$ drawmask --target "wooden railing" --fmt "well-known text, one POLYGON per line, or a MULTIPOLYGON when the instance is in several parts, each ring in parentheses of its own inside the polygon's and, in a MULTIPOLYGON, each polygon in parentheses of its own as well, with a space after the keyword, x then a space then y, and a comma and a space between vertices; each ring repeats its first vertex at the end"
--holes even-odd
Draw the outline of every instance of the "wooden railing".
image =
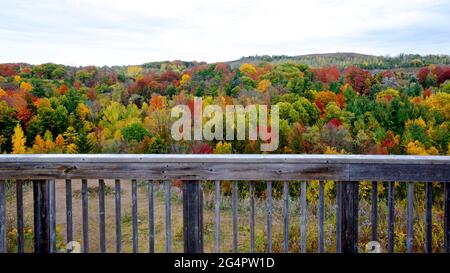
POLYGON ((316 155, 120 155, 99 154, 95 155, 0 155, 0 252, 6 252, 7 244, 5 186, 7 181, 15 181, 16 188, 17 230, 18 252, 22 252, 24 238, 22 182, 26 180, 33 180, 34 234, 34 252, 56 252, 56 197, 55 186, 56 180, 65 180, 66 196, 66 242, 73 241, 72 196, 72 180, 81 178, 82 230, 82 252, 89 252, 89 238, 88 179, 98 179, 99 252, 106 251, 105 226, 105 179, 114 179, 116 252, 122 252, 121 207, 121 179, 131 179, 132 240, 133 252, 139 252, 137 205, 137 182, 143 180, 148 181, 148 252, 155 252, 154 181, 164 181, 165 201, 165 222, 166 252, 171 252, 171 180, 182 180, 183 196, 183 231, 185 252, 203 252, 203 181, 215 181, 215 252, 221 251, 220 238, 221 180, 232 181, 232 243, 234 252, 238 252, 238 181, 249 181, 250 225, 250 252, 255 251, 255 181, 267 181, 266 203, 267 215, 266 227, 268 253, 272 251, 272 181, 283 181, 283 227, 284 235, 283 250, 289 253, 289 191, 290 181, 302 181, 300 189, 300 251, 306 253, 307 190, 306 183, 310 180, 319 180, 318 209, 318 252, 324 252, 324 186, 327 181, 337 181, 336 200, 336 252, 358 252, 359 181, 372 181, 371 240, 376 241, 378 236, 377 225, 378 218, 377 207, 378 198, 377 185, 380 181, 388 182, 388 252, 394 252, 394 181, 407 183, 407 251, 413 251, 413 232, 414 186, 416 182, 426 182, 426 252, 432 252, 432 182, 444 182, 444 252, 450 252, 450 182, 450 156, 428 156, 316 155))

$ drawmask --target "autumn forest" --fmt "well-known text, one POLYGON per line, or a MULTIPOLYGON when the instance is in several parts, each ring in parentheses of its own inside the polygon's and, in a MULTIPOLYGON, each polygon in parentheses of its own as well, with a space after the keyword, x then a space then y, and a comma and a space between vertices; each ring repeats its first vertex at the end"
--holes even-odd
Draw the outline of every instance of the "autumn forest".
POLYGON ((292 58, 284 56, 255 56, 228 63, 203 63, 178 61, 151 63, 135 66, 113 67, 72 67, 50 63, 38 65, 31 65, 19 63, 0 64, 0 149, 2 153, 260 153, 256 141, 176 142, 170 138, 170 108, 181 103, 192 107, 194 96, 203 97, 203 105, 255 104, 278 105, 280 110, 280 144, 275 153, 316 153, 450 155, 450 69, 448 56, 401 55, 396 57, 376 57, 354 54, 335 54, 292 58))

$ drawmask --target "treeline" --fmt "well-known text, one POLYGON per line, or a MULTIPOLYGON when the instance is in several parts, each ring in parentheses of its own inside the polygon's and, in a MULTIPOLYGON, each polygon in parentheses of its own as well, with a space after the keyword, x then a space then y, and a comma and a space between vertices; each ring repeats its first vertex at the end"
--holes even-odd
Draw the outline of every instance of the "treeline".
POLYGON ((357 66, 361 68, 370 70, 381 69, 410 68, 414 68, 426 66, 433 64, 442 65, 450 65, 450 55, 424 55, 424 56, 417 54, 400 54, 397 56, 377 56, 352 53, 331 53, 329 54, 315 54, 296 56, 277 55, 269 56, 270 55, 243 57, 236 61, 230 62, 231 65, 237 67, 244 63, 249 63, 258 64, 261 62, 269 62, 275 64, 291 61, 303 63, 313 67, 320 67, 330 65, 335 65, 340 68, 344 68, 350 66, 357 66))

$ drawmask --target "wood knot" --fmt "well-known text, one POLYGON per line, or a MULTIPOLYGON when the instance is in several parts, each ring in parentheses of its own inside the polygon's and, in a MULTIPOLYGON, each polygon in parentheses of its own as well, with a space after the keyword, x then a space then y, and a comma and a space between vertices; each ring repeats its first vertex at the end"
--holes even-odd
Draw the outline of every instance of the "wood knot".
POLYGON ((77 167, 75 166, 71 166, 73 167, 69 167, 64 170, 65 175, 66 174, 75 169, 77 169, 77 167))

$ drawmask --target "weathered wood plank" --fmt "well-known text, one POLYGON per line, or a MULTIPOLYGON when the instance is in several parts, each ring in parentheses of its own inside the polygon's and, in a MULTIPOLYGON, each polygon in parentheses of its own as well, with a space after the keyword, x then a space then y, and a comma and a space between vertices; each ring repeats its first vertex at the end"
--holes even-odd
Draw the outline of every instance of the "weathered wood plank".
POLYGON ((449 253, 450 253, 450 183, 445 183, 444 186, 444 252, 449 253))
POLYGON ((33 242, 34 252, 36 253, 40 253, 41 251, 43 241, 40 239, 42 239, 41 224, 41 215, 42 197, 41 188, 42 180, 35 180, 31 183, 33 183, 33 226, 34 238, 33 242))
POLYGON ((414 223, 414 183, 410 182, 408 182, 407 195, 407 252, 412 254, 413 250, 414 232, 414 227, 413 229, 414 223))
POLYGON ((233 253, 238 253, 238 212, 237 214, 238 208, 238 182, 236 181, 232 181, 232 209, 233 229, 233 253))
POLYGON ((165 218, 166 234, 165 232, 166 238, 166 253, 170 253, 171 251, 171 182, 170 180, 166 180, 165 182, 164 180, 165 198, 165 218))
POLYGON ((118 162, 112 163, 48 163, 44 162, 30 163, 27 162, 23 163, 0 163, 0 179, 11 179, 15 178, 28 179, 46 179, 54 177, 58 179, 78 179, 83 178, 96 179, 100 178, 107 179, 129 179, 131 175, 137 179, 170 180, 176 179, 183 180, 289 180, 333 179, 340 180, 348 179, 348 165, 342 164, 321 164, 297 163, 293 164, 281 163, 277 164, 265 163, 249 163, 245 164, 225 163, 217 163, 213 162, 205 163, 122 163, 118 162))
POLYGON ((346 253, 358 253, 358 213, 359 191, 359 182, 341 182, 341 188, 343 196, 342 198, 341 213, 342 216, 340 225, 341 227, 340 239, 341 243, 341 247, 340 251, 346 253))
POLYGON ((388 252, 393 254, 394 250, 394 206, 395 202, 394 195, 395 197, 394 188, 394 182, 388 182, 388 231, 387 229, 388 237, 388 252))
POLYGON ((116 252, 119 253, 121 252, 122 244, 122 238, 121 233, 122 235, 121 226, 121 183, 119 179, 116 179, 115 182, 115 219, 116 239, 116 252))
POLYGON ((250 180, 249 184, 250 212, 250 252, 254 254, 255 248, 255 197, 254 199, 255 182, 250 180))
POLYGON ((342 228, 342 208, 343 190, 342 183, 344 182, 336 182, 336 235, 336 253, 341 253, 342 251, 342 242, 341 238, 342 228))
POLYGON ((184 253, 203 253, 203 188, 200 181, 183 181, 183 217, 184 253))
POLYGON ((34 210, 34 253, 50 253, 50 235, 49 206, 50 205, 49 198, 49 184, 47 180, 34 180, 33 183, 33 200, 34 210))
POLYGON ((151 179, 148 182, 148 209, 149 235, 148 233, 149 241, 149 252, 154 254, 155 250, 155 244, 154 217, 154 183, 151 179))
POLYGON ((267 183, 266 200, 266 204, 267 222, 267 245, 268 253, 272 253, 272 181, 268 181, 267 183))
POLYGON ((72 184, 70 179, 65 180, 66 200, 66 239, 67 237, 66 243, 69 244, 69 242, 73 241, 73 228, 72 207, 72 184))
POLYGON ((431 156, 427 157, 407 156, 356 156, 344 155, 340 156, 296 155, 194 155, 108 155, 48 156, 38 155, 30 156, 0 155, 0 179, 42 179, 55 178, 59 179, 82 178, 129 178, 131 171, 136 179, 150 179, 213 180, 314 180, 312 179, 347 181, 373 180, 392 181, 435 181, 450 182, 450 156, 431 156))
POLYGON ((18 253, 23 253, 24 249, 24 227, 23 220, 24 216, 23 211, 23 182, 22 180, 18 180, 17 182, 16 180, 16 200, 17 222, 17 243, 18 253))
POLYGON ((372 184, 371 193, 371 241, 377 241, 378 239, 378 211, 378 182, 373 180, 372 184))
POLYGON ((306 253, 307 239, 306 226, 307 228, 307 182, 302 180, 301 184, 300 203, 300 249, 301 253, 306 253))
POLYGON ((320 253, 324 253, 324 181, 319 181, 319 190, 318 211, 318 252, 320 253))
POLYGON ((374 164, 368 163, 364 164, 360 163, 361 164, 349 164, 349 181, 373 180, 388 181, 417 182, 415 181, 431 182, 435 181, 450 182, 450 175, 449 166, 444 164, 436 164, 424 165, 415 163, 407 165, 403 164, 386 163, 382 164, 374 164))
POLYGON ((132 196, 132 237, 133 253, 135 253, 139 252, 138 245, 138 216, 137 211, 138 213, 137 200, 137 181, 136 179, 132 179, 131 183, 132 189, 131 198, 132 196))
POLYGON ((87 179, 82 179, 82 187, 81 191, 82 197, 82 218, 83 248, 83 252, 85 253, 89 253, 89 225, 88 204, 88 183, 87 179))
POLYGON ((103 254, 106 250, 106 246, 105 227, 105 183, 103 179, 99 179, 99 240, 99 252, 103 254))
POLYGON ((283 231, 284 237, 284 243, 283 241, 284 247, 284 253, 288 253, 289 251, 289 182, 284 180, 283 185, 283 200, 284 204, 283 209, 283 215, 284 233, 283 231))
POLYGON ((52 179, 47 181, 48 193, 48 217, 49 247, 49 252, 51 253, 55 253, 57 252, 56 245, 56 197, 55 180, 52 179))
POLYGON ((216 253, 220 253, 220 215, 221 195, 221 183, 218 179, 215 182, 215 225, 216 229, 215 238, 215 251, 216 253))
POLYGON ((188 163, 207 163, 211 162, 244 164, 245 163, 260 163, 262 162, 274 164, 281 163, 294 163, 303 162, 309 163, 332 164, 336 163, 349 164, 381 164, 385 163, 396 164, 421 164, 425 165, 436 164, 443 164, 448 165, 449 156, 425 156, 403 155, 328 155, 309 154, 305 155, 295 154, 214 154, 6 154, 0 156, 0 163, 7 162, 45 162, 52 163, 59 162, 74 163, 78 162, 95 163, 111 163, 115 162, 124 163, 138 162, 147 163, 175 163, 179 162, 188 163))
POLYGON ((433 184, 430 182, 426 184, 426 194, 425 192, 426 198, 426 207, 425 228, 425 234, 426 232, 425 241, 425 252, 428 253, 432 253, 432 202, 433 204, 432 195, 432 188, 433 184))
POLYGON ((0 253, 6 253, 7 251, 7 243, 6 224, 6 189, 5 182, 4 180, 0 180, 0 253))

